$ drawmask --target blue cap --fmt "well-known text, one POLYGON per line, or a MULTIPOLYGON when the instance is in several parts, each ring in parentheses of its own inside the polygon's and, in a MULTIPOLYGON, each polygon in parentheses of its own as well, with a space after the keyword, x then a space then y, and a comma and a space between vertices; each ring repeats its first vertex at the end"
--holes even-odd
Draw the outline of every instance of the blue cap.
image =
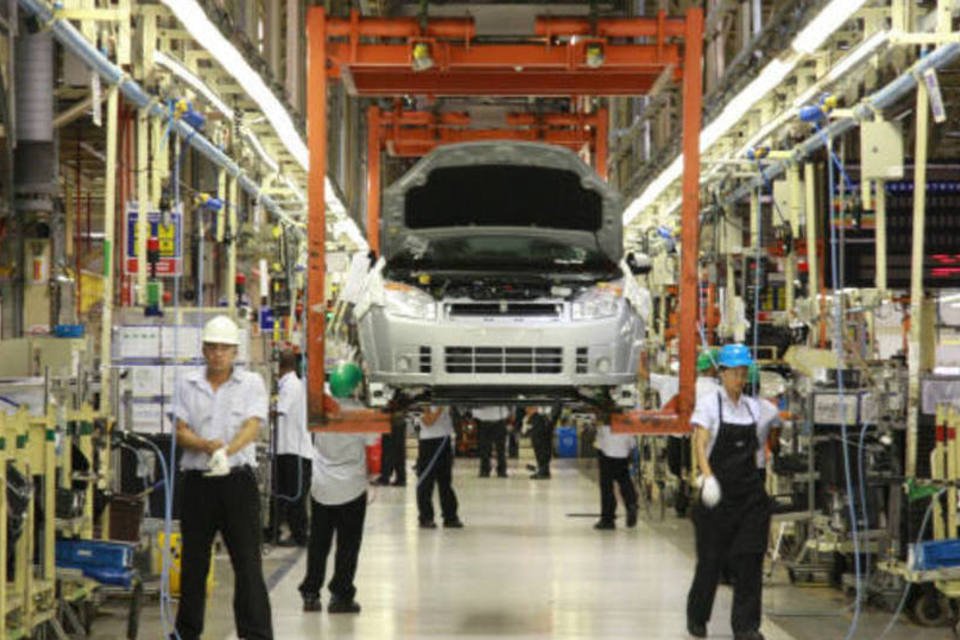
POLYGON ((753 364, 753 359, 750 350, 746 345, 740 344, 729 344, 723 346, 720 351, 718 362, 719 366, 725 368, 742 367, 740 366, 748 367, 753 364))

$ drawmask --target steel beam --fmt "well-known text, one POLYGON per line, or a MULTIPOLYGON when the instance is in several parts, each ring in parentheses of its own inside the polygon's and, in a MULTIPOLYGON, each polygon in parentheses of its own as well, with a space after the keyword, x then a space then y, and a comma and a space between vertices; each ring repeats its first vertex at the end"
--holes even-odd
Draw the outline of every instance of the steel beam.
POLYGON ((699 195, 700 159, 700 137, 702 105, 702 78, 703 14, 701 9, 695 8, 687 11, 684 41, 683 81, 682 96, 684 169, 682 183, 681 228, 681 256, 679 326, 679 350, 680 358, 678 412, 682 428, 688 429, 695 399, 695 365, 697 345, 699 233, 700 200, 699 195))
POLYGON ((308 197, 308 253, 306 321, 307 327, 307 364, 308 420, 311 425, 324 421, 325 346, 324 342, 325 320, 325 247, 326 225, 325 185, 327 162, 327 81, 326 64, 327 58, 326 15, 323 7, 312 7, 307 14, 307 21, 309 90, 307 96, 308 145, 309 151, 308 197))

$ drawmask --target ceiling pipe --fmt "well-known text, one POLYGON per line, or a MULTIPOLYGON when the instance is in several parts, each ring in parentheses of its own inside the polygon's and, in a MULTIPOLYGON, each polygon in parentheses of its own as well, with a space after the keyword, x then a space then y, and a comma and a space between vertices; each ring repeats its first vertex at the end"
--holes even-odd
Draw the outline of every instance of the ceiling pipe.
POLYGON ((150 116, 170 121, 171 129, 202 155, 218 167, 222 168, 230 175, 236 178, 241 189, 260 202, 263 207, 279 219, 294 223, 286 213, 281 210, 273 198, 263 193, 258 184, 251 179, 238 164, 201 133, 180 120, 170 120, 170 114, 166 106, 158 98, 147 93, 141 85, 126 75, 124 71, 101 53, 67 20, 55 17, 51 9, 42 0, 18 0, 19 5, 45 23, 58 41, 104 79, 110 85, 116 85, 127 100, 141 109, 146 109, 150 116))
POLYGON ((926 70, 939 68, 953 62, 960 54, 960 43, 950 43, 936 49, 918 61, 909 69, 883 88, 864 99, 851 110, 851 115, 836 119, 794 147, 789 158, 772 162, 763 169, 762 174, 742 184, 728 196, 720 200, 722 204, 734 203, 748 196, 753 190, 766 184, 783 174, 790 165, 800 162, 823 146, 825 139, 833 139, 853 129, 862 121, 872 119, 876 112, 893 106, 898 100, 916 88, 917 78, 926 70))

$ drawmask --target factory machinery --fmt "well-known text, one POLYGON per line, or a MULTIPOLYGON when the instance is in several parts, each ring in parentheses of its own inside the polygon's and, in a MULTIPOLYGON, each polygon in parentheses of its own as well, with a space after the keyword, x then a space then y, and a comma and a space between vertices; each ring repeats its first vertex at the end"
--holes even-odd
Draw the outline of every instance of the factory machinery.
POLYGON ((0 485, 0 547, 6 550, 5 561, 0 564, 0 638, 86 638, 97 607, 108 598, 123 596, 123 606, 128 615, 127 638, 136 638, 143 576, 135 566, 134 555, 140 532, 130 533, 130 499, 114 491, 116 448, 119 444, 117 421, 98 410, 104 393, 119 396, 119 381, 103 386, 84 372, 90 371, 86 339, 80 338, 35 337, 2 342, 0 360, 3 364, 0 381, 0 485))

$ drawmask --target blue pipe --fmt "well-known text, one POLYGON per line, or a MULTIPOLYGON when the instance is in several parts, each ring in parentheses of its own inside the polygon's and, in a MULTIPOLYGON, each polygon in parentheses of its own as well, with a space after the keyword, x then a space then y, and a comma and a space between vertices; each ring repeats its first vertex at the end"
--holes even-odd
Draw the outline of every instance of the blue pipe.
POLYGON ((950 43, 937 48, 918 61, 907 71, 878 91, 870 95, 854 107, 852 116, 834 120, 796 146, 793 151, 791 158, 772 162, 765 167, 760 176, 752 179, 743 184, 724 199, 726 203, 736 202, 748 196, 752 190, 783 174, 790 165, 800 162, 823 146, 825 138, 833 139, 856 127, 860 121, 872 119, 875 111, 890 107, 901 97, 916 88, 918 75, 929 69, 935 69, 949 64, 960 55, 960 43, 950 43))

